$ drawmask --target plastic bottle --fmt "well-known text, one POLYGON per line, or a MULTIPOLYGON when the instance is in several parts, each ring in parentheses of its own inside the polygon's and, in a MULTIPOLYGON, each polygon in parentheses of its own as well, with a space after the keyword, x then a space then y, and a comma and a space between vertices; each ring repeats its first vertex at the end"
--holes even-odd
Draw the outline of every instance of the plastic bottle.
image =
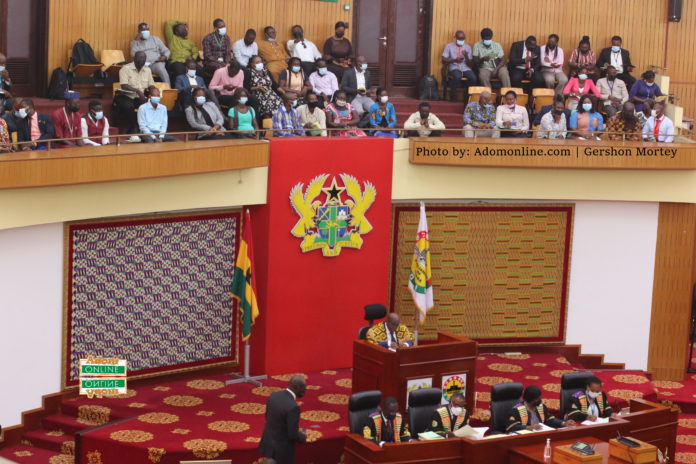
POLYGON ((547 438, 546 443, 544 450, 544 455, 543 455, 545 464, 546 463, 551 463, 552 451, 550 442, 550 438, 547 438))

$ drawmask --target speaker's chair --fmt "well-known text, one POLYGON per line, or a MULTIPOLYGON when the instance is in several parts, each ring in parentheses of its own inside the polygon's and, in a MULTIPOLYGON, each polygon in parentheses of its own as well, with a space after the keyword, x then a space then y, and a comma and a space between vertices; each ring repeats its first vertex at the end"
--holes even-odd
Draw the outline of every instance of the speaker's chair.
POLYGON ((369 304, 364 307, 364 319, 370 324, 359 329, 358 338, 363 340, 366 339, 366 335, 368 330, 374 325, 374 321, 386 317, 387 310, 385 305, 381 304, 369 304))

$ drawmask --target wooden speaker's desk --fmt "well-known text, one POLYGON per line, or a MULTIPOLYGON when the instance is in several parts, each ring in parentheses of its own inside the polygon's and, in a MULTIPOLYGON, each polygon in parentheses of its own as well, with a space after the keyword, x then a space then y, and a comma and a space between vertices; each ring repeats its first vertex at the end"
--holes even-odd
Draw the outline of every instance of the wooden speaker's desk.
POLYGON ((543 449, 546 439, 550 438, 553 444, 567 441, 571 442, 590 437, 600 441, 606 441, 617 436, 617 431, 626 436, 631 436, 655 445, 661 450, 667 449, 671 462, 674 462, 674 450, 676 439, 678 411, 656 403, 633 399, 631 403, 631 413, 618 417, 605 424, 572 427, 551 431, 520 435, 511 435, 479 440, 460 438, 398 444, 389 444, 381 448, 359 436, 352 434, 347 436, 345 448, 345 464, 389 463, 394 464, 411 464, 429 462, 436 462, 440 464, 507 464, 512 462, 513 450, 523 447, 539 445, 543 449))
POLYGON ((399 402, 402 412, 405 410, 406 403, 407 381, 425 378, 431 379, 433 387, 437 388, 441 387, 442 378, 452 375, 464 375, 466 379, 466 407, 473 412, 474 402, 474 388, 477 345, 475 341, 447 332, 439 332, 436 343, 403 348, 393 351, 362 340, 354 340, 352 386, 353 392, 372 390, 380 390, 383 397, 394 396, 399 402))

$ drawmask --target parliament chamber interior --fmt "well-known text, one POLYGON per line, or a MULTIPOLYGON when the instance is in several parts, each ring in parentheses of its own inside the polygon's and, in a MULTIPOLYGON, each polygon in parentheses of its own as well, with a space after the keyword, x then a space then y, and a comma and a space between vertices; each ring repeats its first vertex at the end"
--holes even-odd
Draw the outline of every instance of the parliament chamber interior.
POLYGON ((684 0, 588 0, 584 2, 419 0, 152 0, 0 0, 0 415, 0 463, 37 464, 367 464, 696 463, 696 104, 696 5, 684 0))

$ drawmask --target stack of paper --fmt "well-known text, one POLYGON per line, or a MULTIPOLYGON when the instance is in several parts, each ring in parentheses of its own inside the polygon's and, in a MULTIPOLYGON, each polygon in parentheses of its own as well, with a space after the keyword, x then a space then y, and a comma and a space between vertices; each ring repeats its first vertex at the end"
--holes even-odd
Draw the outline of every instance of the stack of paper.
POLYGON ((423 432, 418 434, 419 439, 422 440, 430 440, 443 439, 444 437, 434 432, 428 431, 427 432, 423 432))

